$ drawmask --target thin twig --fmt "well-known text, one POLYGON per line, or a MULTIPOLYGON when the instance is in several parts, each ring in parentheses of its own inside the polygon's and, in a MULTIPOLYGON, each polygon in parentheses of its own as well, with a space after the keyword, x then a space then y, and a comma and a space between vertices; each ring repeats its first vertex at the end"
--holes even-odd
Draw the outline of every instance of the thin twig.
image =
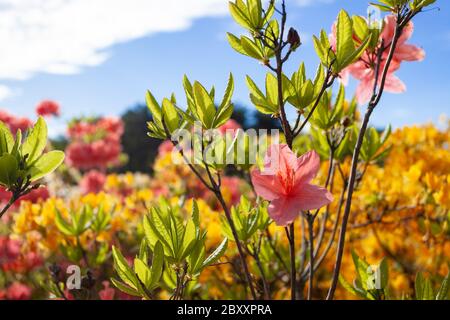
MULTIPOLYGON (((306 215, 306 219, 308 223, 309 237, 309 245, 310 261, 310 265, 314 265, 314 230, 313 228, 314 224, 315 216, 311 214, 308 212, 306 215)), ((309 277, 308 296, 308 300, 312 300, 313 290, 313 288, 314 268, 310 268, 309 271, 309 277)))

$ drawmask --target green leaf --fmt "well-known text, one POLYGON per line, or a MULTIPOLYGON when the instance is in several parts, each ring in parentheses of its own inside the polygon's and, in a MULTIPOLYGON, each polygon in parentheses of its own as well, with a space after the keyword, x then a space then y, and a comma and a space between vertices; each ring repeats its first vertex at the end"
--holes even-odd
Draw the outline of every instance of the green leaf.
POLYGON ((55 223, 58 229, 64 234, 68 236, 75 236, 76 232, 71 224, 70 224, 62 217, 61 212, 57 209, 56 208, 55 215, 55 223))
POLYGON ((388 264, 386 257, 385 259, 384 257, 379 266, 380 270, 380 284, 382 289, 383 289, 387 288, 388 284, 389 277, 388 264))
POLYGON ((437 294, 436 299, 437 300, 447 300, 450 288, 450 271, 444 279, 437 294))
POLYGON ((88 206, 84 206, 82 209, 80 214, 74 214, 72 215, 74 228, 76 231, 76 235, 80 235, 83 233, 90 227, 92 218, 93 217, 93 213, 92 209, 88 206))
POLYGON ((53 172, 55 170, 63 163, 65 156, 63 151, 54 150, 43 155, 36 161, 30 169, 29 167, 28 173, 31 177, 31 182, 34 182, 53 172))
POLYGON ((196 200, 193 201, 192 212, 192 220, 194 223, 196 230, 196 238, 199 238, 200 234, 200 225, 199 214, 199 210, 198 205, 196 200))
POLYGON ((146 95, 146 103, 149 110, 152 116, 153 121, 157 124, 161 125, 162 123, 162 111, 160 106, 150 91, 147 90, 146 95))
POLYGON ((143 261, 148 261, 148 249, 149 247, 146 238, 144 237, 141 242, 139 249, 138 257, 143 261))
POLYGON ((369 27, 367 23, 366 19, 360 16, 354 16, 352 17, 353 25, 353 30, 356 36, 359 40, 362 40, 366 38, 369 34, 369 27))
POLYGON ((247 1, 248 7, 249 17, 252 22, 252 25, 256 27, 260 27, 261 21, 261 13, 262 11, 261 0, 249 0, 247 1))
POLYGON ((274 114, 278 112, 278 107, 273 105, 268 101, 267 100, 262 92, 254 82, 248 75, 246 78, 247 85, 250 91, 250 99, 257 109, 259 111, 264 114, 274 114))
POLYGON ((171 101, 166 98, 165 98, 162 103, 162 107, 163 117, 164 123, 169 131, 171 133, 175 132, 179 127, 179 116, 177 111, 174 105, 171 101))
POLYGON ((314 47, 317 54, 319 58, 323 65, 327 65, 326 51, 321 42, 316 36, 313 36, 314 47))
POLYGON ((360 282, 363 288, 363 289, 367 289, 368 280, 368 276, 367 272, 369 267, 370 267, 368 263, 359 257, 356 253, 356 252, 353 251, 351 252, 353 260, 357 273, 359 282, 360 282))
POLYGON ((246 55, 247 55, 258 60, 264 60, 264 55, 260 48, 254 41, 245 36, 242 36, 240 40, 241 40, 241 45, 246 55))
POLYGON ((341 60, 353 52, 354 48, 353 38, 353 24, 352 20, 348 14, 345 10, 341 10, 338 16, 336 28, 336 46, 337 56, 338 60, 341 60))
POLYGON ((44 119, 40 116, 39 118, 27 137, 22 146, 22 155, 24 156, 28 155, 26 163, 32 165, 33 162, 41 156, 46 146, 47 142, 47 126, 44 119))
POLYGON ((278 106, 278 81, 276 77, 271 73, 267 73, 266 78, 266 87, 267 99, 269 103, 273 106, 278 106))
POLYGON ((249 18, 245 12, 241 9, 243 5, 243 4, 242 0, 237 0, 236 3, 229 2, 229 10, 233 18, 238 24, 247 29, 250 30, 252 29, 251 22, 249 18), (241 4, 240 6, 238 5, 241 4))
POLYGON ((162 274, 164 262, 164 252, 162 244, 159 242, 157 242, 154 248, 152 263, 151 272, 151 276, 150 285, 149 289, 152 290, 156 286, 160 279, 162 274))
POLYGON ((228 243, 228 239, 226 237, 219 246, 214 251, 202 264, 202 268, 206 267, 214 263, 222 257, 225 252, 227 248, 228 243))
POLYGON ((141 297, 141 294, 135 289, 121 282, 114 278, 110 278, 111 282, 116 288, 125 293, 129 295, 137 297, 141 297))
POLYGON ((260 99, 264 99, 265 97, 261 90, 258 87, 252 79, 248 76, 246 76, 246 82, 251 94, 257 98, 260 99))
POLYGON ((232 74, 230 73, 225 93, 214 120, 213 128, 217 128, 221 126, 227 122, 231 117, 234 109, 232 104, 231 103, 232 96, 234 91, 234 80, 232 74))
POLYGON ((12 149, 10 153, 12 154, 10 155, 16 156, 19 162, 20 153, 19 151, 22 141, 22 132, 19 128, 17 132, 16 131, 15 141, 12 149))
POLYGON ((142 283, 148 288, 151 282, 151 271, 149 267, 147 266, 145 262, 138 258, 135 258, 134 263, 134 269, 136 274, 142 283))
POLYGON ((125 282, 125 283, 133 288, 137 288, 138 286, 137 281, 138 283, 138 281, 134 272, 129 266, 127 262, 120 251, 114 246, 112 248, 112 252, 114 260, 115 269, 121 280, 125 282))
POLYGON ((4 155, 0 157, 0 185, 4 185, 3 186, 8 188, 15 184, 18 177, 18 165, 17 161, 15 157, 9 154, 4 154, 4 155))
POLYGON ((208 129, 212 128, 213 123, 216 111, 215 107, 214 102, 208 92, 199 82, 195 82, 193 87, 194 97, 196 108, 199 119, 206 128, 208 129))
POLYGON ((241 54, 246 55, 247 55, 246 51, 244 49, 241 44, 241 40, 237 37, 234 35, 230 33, 227 33, 227 38, 230 45, 234 50, 241 54))
POLYGON ((220 106, 219 109, 219 111, 224 108, 231 103, 232 95, 233 97, 234 87, 234 79, 232 74, 230 72, 225 93, 220 106))
POLYGON ((14 144, 14 138, 8 127, 2 122, 0 120, 0 156, 4 155, 2 154, 11 152, 12 148, 14 144))
POLYGON ((355 288, 348 283, 342 275, 339 275, 339 279, 338 277, 340 283, 344 289, 356 296, 360 296, 364 298, 366 298, 366 296, 361 294, 359 291, 355 290, 355 288))
POLYGON ((339 62, 339 66, 341 70, 345 68, 354 62, 361 57, 361 56, 369 45, 371 39, 371 35, 367 36, 369 37, 366 37, 362 44, 355 50, 343 60, 339 62))
POLYGON ((148 216, 152 230, 156 235, 158 240, 164 245, 165 249, 165 254, 169 255, 174 257, 176 251, 174 247, 174 240, 172 232, 170 220, 166 220, 162 218, 158 210, 153 208, 151 216, 148 216))
POLYGON ((424 283, 423 294, 423 300, 434 300, 435 298, 435 297, 432 285, 430 280, 429 279, 425 279, 424 283))

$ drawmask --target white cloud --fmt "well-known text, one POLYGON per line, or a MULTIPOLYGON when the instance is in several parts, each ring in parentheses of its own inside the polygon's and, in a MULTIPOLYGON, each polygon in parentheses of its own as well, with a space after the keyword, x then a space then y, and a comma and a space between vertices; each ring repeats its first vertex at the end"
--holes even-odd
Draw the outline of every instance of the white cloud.
MULTIPOLYGON (((74 74, 80 72, 83 67, 97 66, 107 60, 111 54, 110 49, 113 45, 144 37, 160 32, 187 30, 196 18, 227 15, 228 11, 228 0, 55 0, 0 0, 0 80, 26 80, 38 73, 63 74, 74 74)), ((14 94, 9 88, 0 84, 0 101, 14 94)), ((319 2, 326 3, 334 0, 296 0, 298 5, 303 6, 319 2)))
MULTIPOLYGON (((71 74, 79 72, 82 67, 99 65, 109 57, 108 49, 113 45, 150 35, 158 32, 182 30, 188 28, 194 19, 207 16, 221 15, 227 13, 227 1, 221 0, 64 0, 0 0, 0 79, 21 80, 27 79, 40 72, 56 74, 71 74)), ((7 87, 0 87, 0 99, 10 93, 7 87)))

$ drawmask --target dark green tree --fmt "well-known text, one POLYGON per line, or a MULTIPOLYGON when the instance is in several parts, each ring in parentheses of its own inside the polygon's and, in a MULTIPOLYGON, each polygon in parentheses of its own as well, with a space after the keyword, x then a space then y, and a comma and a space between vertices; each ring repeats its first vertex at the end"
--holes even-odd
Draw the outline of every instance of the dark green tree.
POLYGON ((158 152, 158 148, 160 144, 160 140, 151 138, 147 135, 147 131, 146 123, 152 119, 146 105, 138 105, 126 111, 122 116, 122 119, 124 123, 125 130, 122 139, 123 152, 128 156, 128 161, 123 167, 118 170, 121 172, 152 172, 152 164, 158 152))
MULTIPOLYGON (((124 134, 122 137, 123 152, 127 155, 128 159, 127 163, 122 167, 117 170, 120 172, 151 172, 153 162, 158 152, 158 148, 160 144, 160 140, 150 138, 147 134, 146 122, 151 120, 150 113, 145 105, 138 105, 126 111, 122 116, 125 128, 124 134)), ((238 122, 242 126, 244 130, 251 128, 260 129, 279 129, 279 121, 268 116, 260 113, 253 109, 245 107, 241 105, 236 105, 234 111, 232 118, 238 122)))

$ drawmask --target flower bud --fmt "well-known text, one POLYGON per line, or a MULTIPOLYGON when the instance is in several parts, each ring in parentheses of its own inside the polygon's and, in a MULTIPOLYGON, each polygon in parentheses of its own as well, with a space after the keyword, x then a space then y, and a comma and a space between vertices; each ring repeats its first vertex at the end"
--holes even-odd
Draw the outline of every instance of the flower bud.
POLYGON ((290 47, 294 50, 298 48, 301 44, 301 40, 300 37, 298 33, 294 28, 290 28, 289 32, 288 33, 287 42, 292 46, 290 47))

